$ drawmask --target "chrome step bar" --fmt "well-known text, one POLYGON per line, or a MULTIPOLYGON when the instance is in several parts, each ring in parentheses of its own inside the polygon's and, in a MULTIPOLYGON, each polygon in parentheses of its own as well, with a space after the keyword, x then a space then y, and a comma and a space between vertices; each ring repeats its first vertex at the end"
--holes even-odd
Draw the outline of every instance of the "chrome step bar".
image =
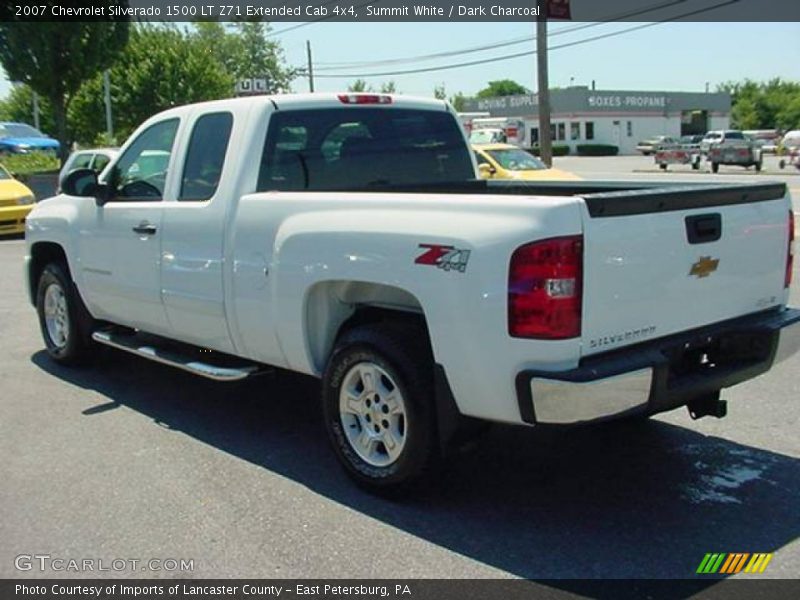
POLYGON ((234 367, 226 367, 205 363, 188 356, 183 355, 178 352, 161 348, 154 344, 152 338, 144 341, 134 334, 116 334, 112 331, 95 331, 92 335, 93 341, 160 363, 178 368, 191 373, 217 381, 224 382, 238 381, 262 372, 261 366, 250 364, 234 367))

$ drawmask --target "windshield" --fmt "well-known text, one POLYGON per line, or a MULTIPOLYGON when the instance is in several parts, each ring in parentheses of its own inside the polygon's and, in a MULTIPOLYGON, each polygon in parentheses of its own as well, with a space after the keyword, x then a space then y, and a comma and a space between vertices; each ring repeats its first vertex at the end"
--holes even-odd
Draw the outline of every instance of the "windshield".
POLYGON ((45 137, 40 131, 30 126, 23 124, 4 124, 0 126, 0 137, 45 137))
POLYGON ((3 180, 12 179, 12 178, 2 165, 0 165, 0 180, 3 180))
POLYGON ((736 131, 730 131, 725 134, 726 139, 745 139, 745 138, 742 132, 736 131))
POLYGON ((498 143, 504 143, 506 140, 503 131, 498 129, 483 129, 479 130, 474 130, 469 137, 471 143, 479 144, 498 143))
POLYGON ((545 164, 537 158, 525 151, 518 149, 501 149, 497 150, 487 150, 486 153, 504 169, 514 171, 537 170, 543 170, 547 168, 545 164))

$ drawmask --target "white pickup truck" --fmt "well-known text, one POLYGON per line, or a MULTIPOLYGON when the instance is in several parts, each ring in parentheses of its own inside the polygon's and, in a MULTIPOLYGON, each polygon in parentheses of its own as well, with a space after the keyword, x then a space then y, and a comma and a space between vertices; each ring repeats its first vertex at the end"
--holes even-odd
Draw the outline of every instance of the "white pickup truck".
POLYGON ((785 185, 659 185, 585 182, 537 183, 479 181, 468 145, 452 109, 445 102, 375 94, 311 94, 233 99, 175 108, 152 117, 135 132, 100 177, 88 170, 70 173, 61 195, 38 204, 27 220, 25 272, 49 356, 65 365, 85 362, 100 343, 223 381, 255 375, 268 365, 321 377, 324 421, 335 452, 349 475, 372 490, 401 490, 424 479, 467 425, 478 420, 530 425, 569 424, 619 417, 645 416, 687 405, 694 417, 725 413, 719 390, 762 374, 800 346, 800 311, 788 308, 794 226, 785 185))

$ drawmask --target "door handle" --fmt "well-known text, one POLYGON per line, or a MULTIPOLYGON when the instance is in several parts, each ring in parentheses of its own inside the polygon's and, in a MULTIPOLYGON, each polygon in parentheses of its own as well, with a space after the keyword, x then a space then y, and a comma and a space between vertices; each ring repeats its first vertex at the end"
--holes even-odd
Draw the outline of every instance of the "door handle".
POLYGON ((138 234, 145 235, 155 235, 157 231, 157 227, 147 222, 143 222, 138 225, 132 228, 132 231, 138 234))

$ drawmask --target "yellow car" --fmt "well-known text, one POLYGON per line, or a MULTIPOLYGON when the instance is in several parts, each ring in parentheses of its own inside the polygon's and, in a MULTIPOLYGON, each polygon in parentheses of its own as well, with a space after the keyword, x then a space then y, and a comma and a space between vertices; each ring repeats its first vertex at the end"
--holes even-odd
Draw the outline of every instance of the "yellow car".
POLYGON ((505 179, 563 181, 576 181, 582 178, 568 172, 553 168, 548 169, 542 161, 528 152, 514 145, 496 143, 498 144, 473 144, 472 148, 475 153, 481 179, 505 179))
POLYGON ((34 196, 31 190, 26 186, 12 177, 4 167, 0 164, 0 235, 24 233, 25 229, 25 220, 28 214, 32 210, 34 202, 34 196))

